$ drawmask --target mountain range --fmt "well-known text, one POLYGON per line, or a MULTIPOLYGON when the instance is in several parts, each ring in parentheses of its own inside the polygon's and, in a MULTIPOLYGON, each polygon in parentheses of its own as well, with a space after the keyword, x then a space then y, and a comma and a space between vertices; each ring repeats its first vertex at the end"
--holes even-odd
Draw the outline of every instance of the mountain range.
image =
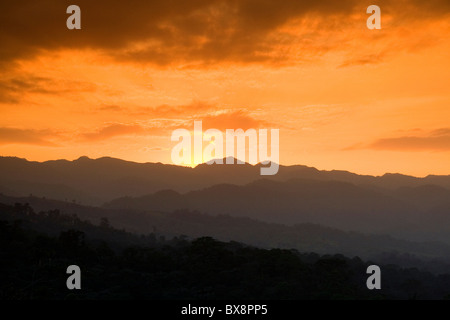
POLYGON ((150 212, 172 212, 178 210, 196 211, 214 216, 225 215, 291 226, 298 224, 311 223, 346 231, 389 235, 411 241, 442 241, 450 244, 450 176, 429 176, 420 178, 396 174, 387 174, 380 176, 359 175, 344 171, 322 171, 306 166, 280 166, 277 176, 259 176, 259 165, 200 165, 194 168, 155 163, 137 163, 111 158, 90 159, 85 156, 73 161, 61 160, 41 162, 34 162, 12 157, 0 157, 0 192, 8 196, 22 197, 27 196, 60 200, 64 203, 82 204, 87 207, 114 212, 142 214, 150 212))
MULTIPOLYGON (((260 164, 254 166, 247 163, 238 165, 212 165, 202 164, 192 168, 159 163, 137 163, 109 157, 93 159, 84 156, 72 161, 64 160, 56 160, 41 162, 28 161, 24 159, 15 157, 0 157, 0 192, 11 195, 20 196, 32 194, 62 200, 75 201, 91 205, 98 205, 118 197, 127 196, 141 196, 154 192, 168 189, 183 193, 208 187, 219 184, 245 185, 253 181, 261 179, 260 172, 260 164)), ((273 176, 264 176, 265 179, 276 181, 286 181, 292 179, 304 179, 326 181, 339 181, 374 189, 384 189, 393 190, 403 187, 414 187, 432 185, 450 189, 450 176, 439 176, 431 175, 421 178, 397 174, 387 174, 380 176, 359 175, 346 171, 322 171, 312 167, 297 165, 290 166, 280 166, 278 173, 273 176)))

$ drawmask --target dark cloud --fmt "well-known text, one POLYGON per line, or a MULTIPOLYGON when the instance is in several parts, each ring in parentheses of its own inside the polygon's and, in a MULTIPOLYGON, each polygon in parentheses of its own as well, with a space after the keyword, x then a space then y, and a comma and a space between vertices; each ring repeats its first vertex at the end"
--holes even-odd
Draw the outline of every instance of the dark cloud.
MULTIPOLYGON (((339 31, 331 18, 340 17, 341 21, 355 11, 364 12, 369 3, 363 5, 357 0, 322 0, 310 1, 288 0, 279 1, 275 0, 140 0, 121 1, 117 0, 103 1, 79 0, 75 3, 81 7, 81 30, 67 30, 66 25, 66 9, 73 1, 31 0, 1 1, 0 7, 0 62, 10 63, 16 60, 29 58, 46 50, 92 48, 101 50, 117 59, 148 62, 164 65, 178 61, 205 63, 219 61, 248 62, 266 61, 283 58, 280 54, 272 55, 277 45, 285 41, 272 36, 275 30, 290 21, 307 17, 318 18, 317 28, 339 31)), ((380 0, 379 4, 385 12, 398 12, 403 17, 416 18, 449 14, 449 0, 417 1, 392 1, 380 0)))
POLYGON ((345 150, 366 149, 384 150, 401 151, 450 151, 450 128, 441 128, 443 129, 438 129, 423 135, 413 135, 397 137, 379 139, 368 145, 359 144, 348 148, 345 150))
POLYGON ((0 127, 0 145, 13 144, 26 144, 44 146, 56 146, 56 144, 48 140, 57 134, 48 130, 44 130, 22 129, 16 128, 0 127))

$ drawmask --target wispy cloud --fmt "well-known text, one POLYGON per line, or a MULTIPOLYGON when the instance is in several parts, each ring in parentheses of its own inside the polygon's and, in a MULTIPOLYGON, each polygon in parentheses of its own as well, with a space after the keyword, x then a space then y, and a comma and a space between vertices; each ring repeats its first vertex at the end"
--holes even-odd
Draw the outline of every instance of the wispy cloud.
POLYGON ((450 128, 442 128, 420 135, 412 135, 386 138, 382 138, 368 144, 359 143, 344 149, 347 150, 366 149, 400 151, 450 151, 450 128))
POLYGON ((204 117, 195 119, 203 121, 203 128, 215 128, 223 131, 227 129, 241 129, 246 130, 250 128, 255 128, 266 127, 270 125, 270 123, 264 120, 260 120, 255 118, 250 114, 248 112, 239 110, 240 111, 234 111, 221 113, 213 115, 208 115, 204 117))
POLYGON ((138 135, 142 135, 161 134, 162 130, 161 128, 151 127, 147 127, 142 125, 136 124, 127 124, 113 123, 115 124, 110 124, 91 132, 81 134, 82 140, 87 141, 95 141, 106 140, 114 137, 121 136, 138 135))
POLYGON ((347 59, 338 67, 341 68, 356 66, 361 66, 381 63, 387 54, 372 54, 374 55, 357 56, 347 59))
MULTIPOLYGON (((246 111, 225 111, 206 113, 201 115, 189 114, 189 110, 203 110, 203 108, 209 109, 209 106, 202 104, 197 104, 181 111, 180 107, 171 107, 161 112, 165 115, 171 115, 165 119, 148 120, 137 123, 111 123, 101 127, 93 129, 92 131, 78 134, 82 141, 99 141, 121 136, 169 136, 172 130, 182 128, 190 130, 193 129, 194 120, 201 120, 203 123, 203 129, 206 130, 212 128, 224 131, 227 129, 243 129, 267 127, 272 124, 264 120, 259 120, 246 111)), ((155 108, 150 108, 151 112, 145 115, 162 116, 159 112, 159 107, 155 108)))
POLYGON ((162 105, 154 107, 139 107, 133 108, 129 110, 133 115, 138 116, 144 116, 162 118, 186 118, 188 117, 206 113, 217 109, 217 106, 206 102, 198 101, 193 101, 192 103, 184 105, 162 105))
POLYGON ((103 105, 99 107, 98 106, 97 111, 104 111, 119 112, 124 110, 124 108, 117 105, 103 105))
POLYGON ((25 93, 40 93, 44 94, 49 93, 51 89, 50 83, 51 79, 43 77, 33 76, 25 76, 21 75, 23 76, 19 76, 7 79, 0 79, 0 102, 7 103, 18 103, 25 93))
POLYGON ((56 146, 58 145, 50 140, 56 136, 58 134, 49 130, 41 130, 25 129, 4 127, 0 127, 0 145, 15 144, 26 144, 44 146, 56 146))
POLYGON ((24 74, 6 78, 0 79, 0 103, 16 104, 20 102, 29 94, 39 94, 54 95, 63 93, 78 92, 92 92, 96 90, 96 86, 91 83, 71 80, 69 79, 53 79, 45 77, 28 74, 24 74))

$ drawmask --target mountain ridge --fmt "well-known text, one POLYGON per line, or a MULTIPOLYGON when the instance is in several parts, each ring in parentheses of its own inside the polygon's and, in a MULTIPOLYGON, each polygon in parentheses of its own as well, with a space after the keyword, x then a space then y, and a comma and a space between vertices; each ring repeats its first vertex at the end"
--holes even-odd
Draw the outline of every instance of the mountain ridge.
POLYGON ((259 165, 233 165, 201 164, 193 168, 157 162, 140 163, 109 157, 94 159, 83 156, 73 160, 51 160, 42 162, 32 161, 16 157, 0 157, 0 190, 8 190, 10 194, 23 195, 35 194, 61 200, 74 199, 80 202, 93 205, 98 205, 122 196, 139 196, 165 189, 171 189, 181 193, 196 190, 221 183, 228 183, 242 185, 264 178, 276 181, 284 181, 294 178, 321 180, 334 180, 380 188, 394 189, 405 186, 434 185, 450 189, 450 176, 430 175, 422 178, 398 174, 387 173, 381 176, 362 175, 342 170, 321 170, 303 165, 281 166, 277 175, 271 176, 259 176, 259 165), (30 188, 30 184, 36 187, 30 188), (65 193, 60 190, 66 189, 65 193))

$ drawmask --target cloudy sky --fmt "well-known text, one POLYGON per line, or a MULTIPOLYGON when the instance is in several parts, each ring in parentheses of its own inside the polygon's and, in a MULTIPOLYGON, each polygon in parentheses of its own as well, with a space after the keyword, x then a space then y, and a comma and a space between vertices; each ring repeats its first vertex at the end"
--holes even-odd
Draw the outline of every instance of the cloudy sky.
POLYGON ((450 2, 446 0, 373 1, 295 0, 209 0, 43 1, 1 1, 0 9, 0 155, 24 157, 30 160, 75 159, 83 155, 91 157, 111 156, 133 161, 171 163, 171 132, 177 128, 193 129, 193 120, 203 120, 203 129, 280 128, 280 163, 285 164, 303 164, 323 169, 340 169, 369 174, 397 172, 421 176, 429 174, 450 174, 450 2), (368 30, 366 9, 372 3, 381 7, 382 30, 368 30), (68 30, 66 7, 76 3, 81 9, 81 30, 68 30))

